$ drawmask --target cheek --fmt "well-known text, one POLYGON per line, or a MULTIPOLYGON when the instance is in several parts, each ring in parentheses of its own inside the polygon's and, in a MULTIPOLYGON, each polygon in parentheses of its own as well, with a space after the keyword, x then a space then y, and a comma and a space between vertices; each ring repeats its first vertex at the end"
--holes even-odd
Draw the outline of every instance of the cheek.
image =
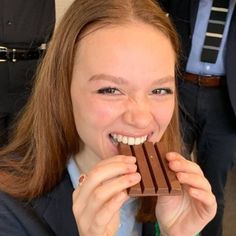
POLYGON ((116 106, 113 102, 112 105, 110 102, 98 100, 97 100, 93 98, 87 99, 89 98, 83 100, 85 102, 73 104, 75 105, 76 120, 83 123, 84 124, 88 124, 91 128, 96 129, 100 129, 105 128, 106 125, 111 125, 114 121, 119 115, 120 108, 116 106))
POLYGON ((167 103, 165 103, 157 107, 155 115, 157 121, 159 124, 161 130, 165 130, 169 124, 173 115, 174 109, 174 101, 170 101, 167 103))
POLYGON ((90 107, 91 111, 89 112, 92 112, 94 116, 94 117, 98 118, 103 119, 104 123, 105 121, 109 121, 116 113, 114 108, 112 108, 112 105, 104 103, 105 102, 96 102, 96 104, 95 104, 90 107))

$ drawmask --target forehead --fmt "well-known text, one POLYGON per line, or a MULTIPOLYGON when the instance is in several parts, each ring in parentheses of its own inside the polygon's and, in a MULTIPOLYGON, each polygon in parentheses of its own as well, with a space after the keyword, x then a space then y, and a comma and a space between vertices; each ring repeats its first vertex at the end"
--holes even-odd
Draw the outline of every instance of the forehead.
POLYGON ((144 76, 153 74, 157 77, 156 73, 160 74, 160 77, 166 76, 166 72, 170 75, 174 75, 175 59, 175 54, 169 39, 161 32, 157 29, 149 25, 142 23, 137 22, 118 26, 108 26, 95 30, 84 37, 79 43, 76 54, 75 61, 75 70, 82 72, 91 73, 87 76, 92 76, 92 74, 103 73, 109 74, 126 78, 127 75, 136 77, 142 75, 144 76))

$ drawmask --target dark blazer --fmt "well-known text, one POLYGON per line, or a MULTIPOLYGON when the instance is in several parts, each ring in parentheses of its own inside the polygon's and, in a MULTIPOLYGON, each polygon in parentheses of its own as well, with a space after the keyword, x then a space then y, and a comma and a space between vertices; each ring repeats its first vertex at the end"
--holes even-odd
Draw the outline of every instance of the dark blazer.
MULTIPOLYGON (((17 200, 2 192, 0 192, 0 235, 3 236, 52 236, 77 236, 79 235, 72 211, 72 196, 73 188, 68 173, 66 172, 60 184, 55 187, 52 191, 40 198, 29 203, 17 201, 17 200)), ((154 224, 144 224, 142 236, 155 236, 154 228, 154 224)), ((123 236, 129 236, 128 234, 123 236)))
MULTIPOLYGON (((169 14, 175 25, 178 32, 180 36, 182 47, 183 52, 183 56, 182 60, 183 66, 182 68, 185 68, 186 62, 189 55, 192 44, 192 36, 194 29, 197 13, 199 2, 199 0, 157 0, 164 8, 169 14)), ((230 25, 228 37, 227 41, 226 58, 226 74, 228 90, 231 103, 234 110, 235 116, 236 114, 236 65, 234 64, 236 61, 236 9, 235 7, 232 17, 230 25)))

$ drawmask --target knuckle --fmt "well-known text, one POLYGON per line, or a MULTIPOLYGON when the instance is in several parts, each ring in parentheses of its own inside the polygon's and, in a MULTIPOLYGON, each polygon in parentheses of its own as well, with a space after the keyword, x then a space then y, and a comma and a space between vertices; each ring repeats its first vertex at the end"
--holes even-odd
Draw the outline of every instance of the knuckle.
POLYGON ((75 191, 73 191, 72 196, 72 200, 74 203, 77 197, 77 195, 75 191))
POLYGON ((72 207, 72 211, 75 216, 78 216, 80 212, 78 207, 76 206, 78 205, 73 204, 72 207))
POLYGON ((203 173, 200 167, 197 163, 193 162, 194 163, 194 167, 202 174, 203 173))

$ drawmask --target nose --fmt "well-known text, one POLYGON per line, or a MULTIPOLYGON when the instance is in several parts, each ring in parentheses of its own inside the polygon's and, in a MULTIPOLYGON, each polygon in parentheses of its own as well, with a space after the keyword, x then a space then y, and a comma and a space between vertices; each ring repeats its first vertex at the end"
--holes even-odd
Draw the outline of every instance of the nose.
POLYGON ((143 129, 147 128, 150 124, 153 119, 153 116, 151 111, 151 107, 148 101, 143 100, 141 101, 137 101, 131 100, 127 105, 126 110, 123 114, 123 118, 127 125, 128 124, 136 128, 143 129))

